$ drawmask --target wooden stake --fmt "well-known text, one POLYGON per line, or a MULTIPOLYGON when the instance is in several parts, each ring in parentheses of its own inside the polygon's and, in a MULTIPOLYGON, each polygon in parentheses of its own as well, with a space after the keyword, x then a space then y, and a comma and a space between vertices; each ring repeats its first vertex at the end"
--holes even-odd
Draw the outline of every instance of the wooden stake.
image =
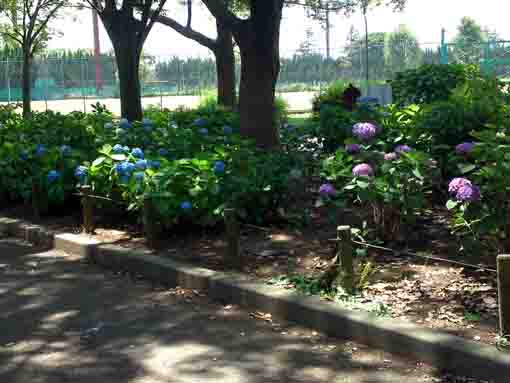
POLYGON ((510 336, 510 255, 499 255, 497 258, 498 282, 499 311, 500 327, 500 335, 505 336, 510 336))
POLYGON ((241 270, 243 267, 243 261, 240 248, 240 228, 239 223, 237 219, 237 215, 236 210, 228 207, 225 211, 225 221, 227 236, 228 247, 225 256, 225 263, 229 266, 235 269, 241 270))
POLYGON ((91 196, 92 187, 88 185, 81 186, 82 198, 83 225, 86 234, 93 234, 95 230, 94 209, 94 202, 91 196))
POLYGON ((143 222, 144 230, 148 246, 152 248, 156 246, 157 237, 156 228, 156 219, 154 206, 152 197, 148 194, 144 196, 143 215, 143 222))

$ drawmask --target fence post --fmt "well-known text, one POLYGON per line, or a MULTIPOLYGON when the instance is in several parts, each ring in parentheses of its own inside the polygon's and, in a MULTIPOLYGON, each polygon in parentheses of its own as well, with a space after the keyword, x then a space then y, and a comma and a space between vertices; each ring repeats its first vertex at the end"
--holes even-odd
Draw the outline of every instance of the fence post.
POLYGON ((243 261, 240 246, 240 228, 239 223, 237 219, 237 214, 235 209, 231 208, 227 208, 225 211, 225 223, 228 243, 227 247, 227 251, 225 255, 225 263, 229 266, 235 269, 241 270, 243 266, 243 261))
POLYGON ((353 247, 351 235, 351 226, 339 226, 337 229, 338 251, 338 260, 340 263, 340 272, 338 276, 340 279, 339 283, 348 293, 352 293, 354 290, 354 276, 353 253, 353 247))
POLYGON ((503 336, 510 336, 510 255, 506 255, 499 255, 497 258, 498 282, 499 311, 500 327, 500 334, 503 336))
POLYGON ((40 186, 39 181, 34 179, 33 181, 32 179, 32 204, 33 218, 35 221, 39 221, 41 217, 41 190, 40 186))
POLYGON ((94 213, 94 202, 91 196, 91 192, 92 188, 88 185, 81 186, 82 198, 83 226, 86 233, 90 234, 94 233, 95 228, 94 213))
POLYGON ((156 245, 157 238, 156 225, 156 216, 153 201, 153 197, 149 194, 144 195, 143 214, 143 227, 147 243, 149 247, 154 248, 156 245))

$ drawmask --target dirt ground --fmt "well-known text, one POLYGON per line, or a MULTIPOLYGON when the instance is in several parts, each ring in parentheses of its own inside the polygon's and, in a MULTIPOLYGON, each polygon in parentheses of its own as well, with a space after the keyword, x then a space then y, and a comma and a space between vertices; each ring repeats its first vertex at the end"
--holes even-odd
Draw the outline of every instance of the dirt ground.
POLYGON ((76 257, 53 251, 44 251, 16 240, 3 238, 0 242, 0 348, 0 381, 8 383, 121 382, 151 383, 176 382, 194 383, 217 382, 241 383, 294 382, 310 383, 357 382, 361 383, 406 382, 477 382, 472 379, 442 375, 418 361, 404 359, 351 342, 340 342, 308 329, 274 320, 269 314, 243 311, 227 302, 212 302, 201 292, 152 285, 128 275, 104 272, 76 257))

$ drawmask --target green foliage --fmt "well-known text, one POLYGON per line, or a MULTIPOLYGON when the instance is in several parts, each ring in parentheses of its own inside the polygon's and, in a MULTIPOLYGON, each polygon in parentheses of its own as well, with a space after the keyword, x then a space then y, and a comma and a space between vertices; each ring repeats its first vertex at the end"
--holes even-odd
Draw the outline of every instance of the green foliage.
POLYGON ((314 96, 314 98, 312 102, 313 108, 312 108, 314 113, 318 113, 324 105, 341 107, 343 105, 342 100, 342 96, 344 92, 348 85, 346 82, 337 80, 328 86, 326 90, 314 96))
POLYGON ((448 65, 436 65, 428 64, 415 69, 406 70, 397 74, 394 80, 391 81, 394 99, 397 104, 422 104, 448 100, 453 90, 459 86, 463 85, 467 80, 480 77, 480 72, 477 66, 471 65, 452 64, 448 65))

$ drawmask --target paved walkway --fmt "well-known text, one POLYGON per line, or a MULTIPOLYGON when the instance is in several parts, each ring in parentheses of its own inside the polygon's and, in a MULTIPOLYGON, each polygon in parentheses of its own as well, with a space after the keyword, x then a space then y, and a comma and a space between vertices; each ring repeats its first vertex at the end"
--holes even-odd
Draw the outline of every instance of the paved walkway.
POLYGON ((204 383, 208 382, 247 383, 297 382, 306 383, 356 382, 361 383, 434 382, 443 381, 430 377, 431 370, 412 361, 402 361, 391 355, 368 349, 361 345, 333 340, 309 330, 284 323, 274 323, 268 315, 263 319, 253 318, 249 313, 224 303, 212 302, 200 292, 154 286, 126 275, 112 273, 87 264, 81 259, 53 251, 45 252, 13 240, 3 239, 0 243, 0 383, 61 383, 65 382, 110 383, 130 382, 143 383, 204 383))

